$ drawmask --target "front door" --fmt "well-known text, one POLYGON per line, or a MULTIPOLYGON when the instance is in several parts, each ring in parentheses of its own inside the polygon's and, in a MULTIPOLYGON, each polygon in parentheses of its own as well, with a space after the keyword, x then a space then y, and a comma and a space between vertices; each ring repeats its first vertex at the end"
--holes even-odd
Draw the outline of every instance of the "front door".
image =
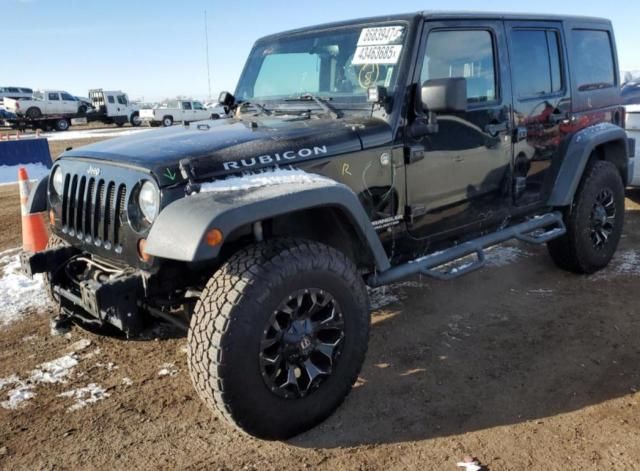
POLYGON ((514 134, 514 203, 520 206, 543 203, 551 190, 554 175, 552 163, 558 152, 561 140, 569 122, 569 114, 571 106, 565 68, 566 60, 563 56, 563 37, 561 23, 553 22, 506 22, 508 34, 512 82, 514 99, 514 115, 516 130, 514 134))
POLYGON ((407 168, 407 197, 410 215, 410 233, 418 238, 443 236, 481 221, 488 223, 505 215, 501 212, 509 203, 510 168, 512 156, 511 129, 511 95, 506 57, 506 44, 503 24, 499 21, 458 21, 454 22, 427 22, 425 28, 426 44, 423 44, 415 79, 418 85, 433 79, 460 77, 466 78, 467 92, 467 111, 460 113, 442 113, 437 116, 438 129, 433 132, 409 139, 408 146, 412 151, 407 168))

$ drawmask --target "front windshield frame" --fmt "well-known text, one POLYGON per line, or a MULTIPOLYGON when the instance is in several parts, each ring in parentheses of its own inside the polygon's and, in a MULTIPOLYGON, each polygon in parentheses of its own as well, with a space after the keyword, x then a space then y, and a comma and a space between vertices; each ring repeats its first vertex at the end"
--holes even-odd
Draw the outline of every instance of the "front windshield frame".
POLYGON ((406 71, 412 48, 413 34, 412 22, 399 18, 373 22, 351 23, 344 25, 310 29, 288 34, 270 36, 257 41, 252 49, 246 62, 234 94, 239 102, 247 101, 267 104, 281 104, 290 100, 309 94, 315 95, 321 99, 330 100, 333 105, 361 104, 371 106, 367 101, 367 88, 362 88, 354 93, 346 93, 326 91, 294 91, 290 93, 276 96, 254 96, 255 92, 248 95, 245 91, 255 85, 262 61, 256 69, 254 62, 266 48, 287 42, 308 38, 331 36, 333 34, 343 34, 352 32, 359 35, 363 29, 396 26, 403 26, 403 33, 401 41, 393 44, 403 45, 397 61, 393 64, 383 64, 393 66, 393 72, 390 86, 386 87, 388 95, 393 95, 402 88, 403 83, 406 79, 406 71))

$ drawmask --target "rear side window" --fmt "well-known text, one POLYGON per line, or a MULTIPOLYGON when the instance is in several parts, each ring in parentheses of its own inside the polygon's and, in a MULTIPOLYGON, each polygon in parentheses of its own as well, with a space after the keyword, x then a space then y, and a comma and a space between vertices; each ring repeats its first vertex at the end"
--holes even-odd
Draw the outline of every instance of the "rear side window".
POLYGON ((554 31, 525 29, 527 30, 513 30, 511 37, 511 62, 515 93, 518 98, 526 98, 544 96, 558 92, 563 89, 558 34, 554 31))
POLYGON ((192 106, 190 102, 182 102, 183 108, 185 110, 191 110, 192 108, 192 106))
POLYGON ((107 98, 108 98, 108 103, 113 104, 115 104, 115 100, 114 96, 109 95, 107 98))
POLYGON ((573 48, 573 58, 572 62, 578 88, 579 91, 584 91, 611 87, 615 86, 616 80, 611 39, 607 31, 595 30, 572 30, 573 48))
POLYGON ((48 93, 48 100, 54 101, 58 101, 60 100, 59 95, 58 93, 48 93))
POLYGON ((466 79, 467 87, 467 98, 469 103, 478 103, 492 101, 497 98, 493 39, 490 31, 478 30, 457 30, 453 31, 434 31, 430 33, 427 39, 426 53, 423 62, 421 77, 421 84, 428 80, 461 77, 466 79))

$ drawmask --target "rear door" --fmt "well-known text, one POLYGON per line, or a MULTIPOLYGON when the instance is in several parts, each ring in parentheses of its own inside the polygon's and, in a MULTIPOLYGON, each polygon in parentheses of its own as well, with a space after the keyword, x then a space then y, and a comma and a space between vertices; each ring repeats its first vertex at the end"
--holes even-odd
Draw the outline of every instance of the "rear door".
POLYGON ((51 114, 60 113, 64 113, 63 108, 61 103, 60 94, 57 92, 47 92, 46 100, 46 111, 44 112, 51 114))
POLYGON ((193 108, 191 102, 187 101, 182 101, 181 104, 181 114, 180 118, 175 117, 174 120, 186 121, 190 121, 193 120, 194 115, 193 108))
POLYGON ((516 129, 514 136, 514 186, 513 197, 516 205, 521 206, 540 204, 546 200, 552 187, 555 173, 553 163, 557 161, 561 143, 564 138, 570 122, 571 99, 568 85, 563 30, 561 22, 533 22, 511 21, 506 23, 509 42, 510 62, 514 100, 514 117, 516 129))
POLYGON ((503 22, 496 20, 426 22, 424 38, 415 79, 418 86, 429 80, 445 78, 461 77, 466 79, 468 100, 466 111, 461 113, 441 113, 437 115, 438 130, 408 142, 409 147, 422 151, 419 159, 412 158, 407 167, 407 198, 411 215, 410 231, 415 238, 433 237, 460 230, 466 226, 482 221, 488 224, 502 217, 508 203, 509 170, 512 158, 511 137, 511 95, 503 22))

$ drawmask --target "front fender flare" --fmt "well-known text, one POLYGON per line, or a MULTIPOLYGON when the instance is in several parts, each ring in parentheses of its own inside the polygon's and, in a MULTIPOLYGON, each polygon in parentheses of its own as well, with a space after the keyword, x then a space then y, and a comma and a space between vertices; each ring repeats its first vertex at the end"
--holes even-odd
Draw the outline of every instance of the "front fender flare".
POLYGON ((624 141, 624 149, 628 149, 626 132, 618 126, 608 123, 603 123, 588 127, 576 133, 569 142, 564 153, 564 157, 547 204, 552 207, 561 207, 570 205, 572 201, 592 152, 597 146, 609 142, 624 141))
POLYGON ((157 257, 188 262, 196 262, 216 258, 221 246, 211 247, 204 242, 206 232, 217 227, 226 237, 239 228, 255 222, 306 209, 322 207, 334 207, 346 214, 360 237, 360 241, 368 246, 378 270, 386 270, 391 266, 378 236, 356 195, 350 188, 342 184, 327 179, 314 182, 278 184, 247 189, 197 193, 175 201, 162 210, 152 227, 148 236, 145 251, 149 254, 157 257))

